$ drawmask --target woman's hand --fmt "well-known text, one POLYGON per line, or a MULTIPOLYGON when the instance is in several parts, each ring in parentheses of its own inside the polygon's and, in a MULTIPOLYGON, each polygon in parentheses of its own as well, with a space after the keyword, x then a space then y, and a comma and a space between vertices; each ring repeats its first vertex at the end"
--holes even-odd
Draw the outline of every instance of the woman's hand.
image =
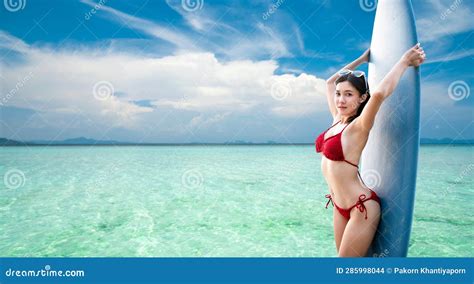
POLYGON ((417 43, 416 45, 405 52, 401 59, 408 66, 412 66, 416 67, 420 65, 425 61, 426 57, 425 53, 423 49, 420 44, 421 43, 417 43))
POLYGON ((335 73, 327 80, 327 84, 333 85, 334 83, 340 75, 339 74, 340 71, 345 69, 354 70, 359 66, 364 63, 368 63, 370 56, 370 49, 367 49, 365 52, 352 62, 346 65, 335 73))

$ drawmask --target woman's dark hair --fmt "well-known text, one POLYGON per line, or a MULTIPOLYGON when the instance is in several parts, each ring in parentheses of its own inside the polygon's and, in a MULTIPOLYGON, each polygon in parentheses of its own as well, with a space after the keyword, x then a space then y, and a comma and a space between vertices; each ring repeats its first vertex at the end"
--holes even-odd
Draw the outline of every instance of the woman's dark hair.
POLYGON ((370 98, 370 92, 368 84, 368 81, 366 85, 366 80, 365 75, 360 77, 355 76, 352 74, 348 74, 346 75, 341 75, 335 82, 336 85, 342 82, 347 81, 359 91, 360 95, 367 94, 367 97, 365 101, 361 103, 355 115, 349 118, 348 121, 349 123, 359 116, 370 98))

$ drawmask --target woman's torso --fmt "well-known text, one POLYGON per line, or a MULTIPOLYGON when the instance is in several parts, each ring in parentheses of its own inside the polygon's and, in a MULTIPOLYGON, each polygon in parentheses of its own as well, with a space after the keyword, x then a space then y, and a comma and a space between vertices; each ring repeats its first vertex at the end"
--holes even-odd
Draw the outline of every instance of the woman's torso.
POLYGON ((345 208, 351 207, 361 194, 370 195, 370 190, 362 184, 358 176, 358 168, 349 163, 357 165, 359 161, 360 157, 368 138, 368 134, 361 131, 357 131, 354 120, 344 129, 344 125, 337 125, 331 128, 324 133, 324 139, 331 139, 340 133, 340 139, 344 158, 349 162, 340 161, 336 161, 329 159, 324 155, 322 155, 321 166, 322 172, 329 187, 332 196, 334 200, 340 207, 345 208))

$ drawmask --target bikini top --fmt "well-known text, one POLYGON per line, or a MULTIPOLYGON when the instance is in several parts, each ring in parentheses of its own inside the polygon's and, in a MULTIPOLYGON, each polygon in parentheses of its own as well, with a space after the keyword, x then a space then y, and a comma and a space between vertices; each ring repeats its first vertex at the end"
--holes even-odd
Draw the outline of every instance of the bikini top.
POLYGON ((342 130, 342 131, 325 139, 324 137, 328 130, 332 128, 336 125, 342 121, 339 121, 330 127, 325 131, 319 135, 315 141, 316 152, 321 152, 327 158, 334 161, 343 161, 348 163, 353 166, 358 168, 359 166, 346 160, 344 156, 343 151, 341 139, 342 134, 345 129, 349 124, 346 125, 342 130))

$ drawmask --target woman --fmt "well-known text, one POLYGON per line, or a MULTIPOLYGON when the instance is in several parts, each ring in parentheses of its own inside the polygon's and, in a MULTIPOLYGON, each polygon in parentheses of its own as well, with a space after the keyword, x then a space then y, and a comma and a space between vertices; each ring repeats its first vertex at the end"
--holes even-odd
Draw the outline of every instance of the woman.
POLYGON ((337 252, 340 257, 346 257, 365 256, 377 229, 381 214, 380 200, 375 192, 363 184, 357 167, 362 151, 365 146, 376 115, 383 101, 392 94, 405 70, 411 66, 417 67, 425 61, 425 53, 419 43, 405 52, 405 53, 370 95, 366 75, 361 71, 350 71, 369 60, 369 50, 354 61, 346 66, 327 80, 327 100, 333 119, 333 125, 316 138, 316 151, 323 154, 321 165, 322 171, 331 192, 325 196, 329 199, 326 206, 333 202, 334 233, 337 252))

